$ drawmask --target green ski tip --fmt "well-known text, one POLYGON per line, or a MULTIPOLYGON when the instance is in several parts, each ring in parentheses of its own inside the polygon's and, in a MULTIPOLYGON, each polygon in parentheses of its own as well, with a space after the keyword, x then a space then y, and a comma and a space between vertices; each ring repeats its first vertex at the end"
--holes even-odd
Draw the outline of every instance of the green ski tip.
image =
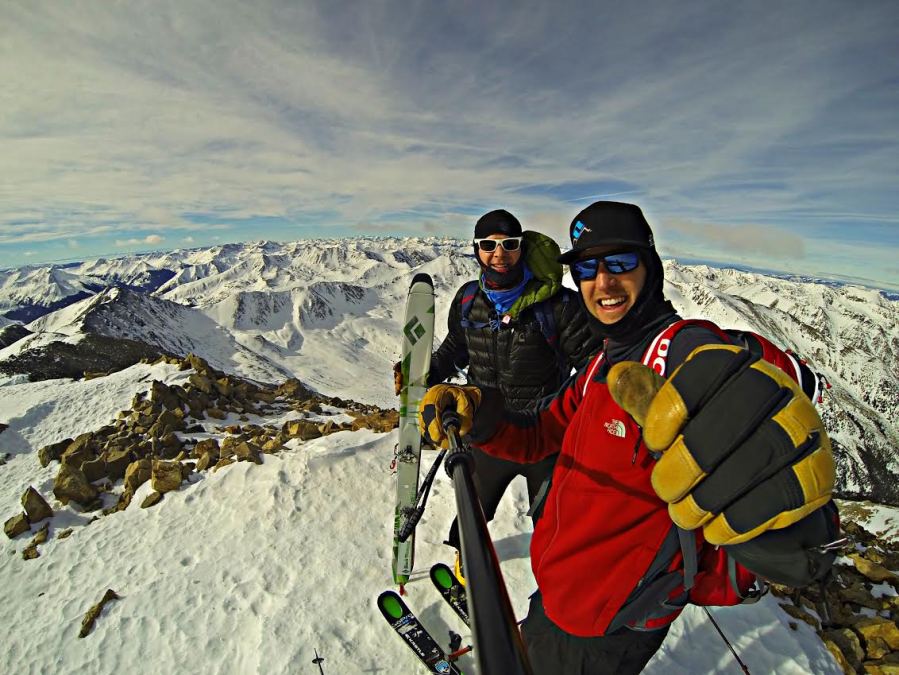
POLYGON ((405 613, 399 601, 393 595, 388 595, 382 599, 382 608, 395 619, 399 618, 405 613))
POLYGON ((433 577, 434 581, 447 590, 453 586, 453 580, 451 575, 447 569, 443 567, 440 567, 436 569, 435 568, 433 577))

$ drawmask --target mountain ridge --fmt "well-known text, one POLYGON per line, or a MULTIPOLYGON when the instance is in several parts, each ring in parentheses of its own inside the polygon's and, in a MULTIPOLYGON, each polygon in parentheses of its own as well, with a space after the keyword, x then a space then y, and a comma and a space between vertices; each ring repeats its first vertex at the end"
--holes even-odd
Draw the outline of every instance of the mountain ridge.
MULTIPOLYGON (((322 393, 340 396, 348 390, 359 391, 362 400, 384 406, 394 405, 389 373, 398 353, 395 336, 399 333, 403 301, 413 269, 433 276, 438 299, 436 321, 438 340, 445 332, 449 303, 459 285, 478 274, 468 241, 433 238, 335 239, 286 243, 258 242, 101 260, 67 267, 61 280, 74 290, 105 283, 113 286, 26 324, 34 334, 0 351, 0 366, 20 350, 53 339, 72 342, 84 333, 129 338, 181 356, 192 350, 219 369, 265 383, 294 375, 322 393)), ((666 260, 666 293, 683 317, 710 319, 723 327, 757 331, 808 359, 833 385, 820 408, 834 443, 843 495, 871 497, 885 503, 899 504, 897 445, 899 437, 895 424, 899 408, 899 304, 878 291, 858 286, 823 284, 666 260)), ((0 276, 0 308, 34 306, 44 298, 58 298, 59 292, 39 285, 8 294, 7 279, 0 276)), ((34 277, 44 283, 55 277, 43 273, 34 277)))

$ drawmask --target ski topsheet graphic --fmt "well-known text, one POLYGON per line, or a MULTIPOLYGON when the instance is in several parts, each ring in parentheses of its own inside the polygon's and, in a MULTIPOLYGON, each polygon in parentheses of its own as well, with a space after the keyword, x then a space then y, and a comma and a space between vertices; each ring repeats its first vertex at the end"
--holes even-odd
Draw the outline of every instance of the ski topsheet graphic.
POLYGON ((397 633, 428 669, 430 673, 445 675, 461 675, 461 671, 449 659, 444 651, 396 592, 388 590, 381 593, 377 601, 378 607, 384 617, 397 633))
POLYGON ((450 567, 443 563, 435 563, 430 570, 430 577, 434 585, 444 599, 466 625, 470 626, 466 593, 466 589, 456 577, 450 567))
POLYGON ((402 367, 403 384, 400 396, 399 421, 399 441, 397 454, 396 475, 397 479, 393 545, 393 580, 401 586, 407 582, 414 563, 414 531, 404 542, 400 542, 398 536, 406 516, 415 508, 418 490, 421 441, 417 420, 419 403, 426 390, 434 333, 434 297, 433 282, 428 274, 418 273, 412 280, 407 298, 402 340, 402 367))

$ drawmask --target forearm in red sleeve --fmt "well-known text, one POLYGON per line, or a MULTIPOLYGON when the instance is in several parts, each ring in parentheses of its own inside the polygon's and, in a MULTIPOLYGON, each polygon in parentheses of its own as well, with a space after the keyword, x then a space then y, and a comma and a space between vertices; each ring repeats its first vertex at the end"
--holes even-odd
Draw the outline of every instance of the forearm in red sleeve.
POLYGON ((469 441, 488 454, 501 458, 521 463, 534 463, 561 450, 563 437, 581 401, 584 382, 587 376, 585 368, 580 370, 566 381, 557 393, 540 401, 534 408, 526 411, 509 411, 504 408, 502 396, 496 389, 482 389, 482 400, 477 412, 472 430, 467 437, 469 441))

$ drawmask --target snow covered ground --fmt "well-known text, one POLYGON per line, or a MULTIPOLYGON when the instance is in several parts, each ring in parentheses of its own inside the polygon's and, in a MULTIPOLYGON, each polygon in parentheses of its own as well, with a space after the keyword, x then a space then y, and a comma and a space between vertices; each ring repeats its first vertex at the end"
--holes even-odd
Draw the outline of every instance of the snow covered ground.
MULTIPOLYGON (((5 628, 0 673, 316 673, 314 650, 324 657, 325 674, 424 672, 379 615, 373 601, 390 583, 391 506, 394 484, 389 468, 397 433, 343 432, 304 443, 293 440, 279 456, 266 455, 263 466, 241 463, 199 475, 151 509, 138 507, 150 486, 145 483, 127 510, 89 523, 90 516, 52 502, 53 465, 41 470, 36 449, 47 443, 110 423, 136 392, 147 390, 152 379, 180 383, 188 374, 166 365, 138 365, 108 377, 85 382, 57 381, 0 386, 0 418, 11 426, 0 435, 0 452, 13 455, 0 469, 0 515, 4 520, 20 510, 19 497, 29 484, 41 491, 57 511, 38 560, 25 561, 20 554, 29 536, 3 541, 0 557, 0 624, 5 628), (110 588, 122 597, 106 606, 89 637, 78 639, 82 616, 110 588), (67 540, 55 536, 64 528, 75 529, 67 540)), ((770 596, 754 606, 712 610, 752 673, 840 673, 839 668, 809 627, 800 622, 795 630, 770 596)), ((418 532, 417 571, 408 587, 408 602, 439 640, 464 627, 438 597, 426 577, 430 564, 451 558, 442 543, 455 509, 452 485, 441 470, 418 532)), ((691 608, 678 620, 646 672, 667 675, 740 672, 737 664, 701 610, 691 608)), ((491 527, 517 616, 522 617, 534 585, 527 556, 530 529, 524 485, 513 483, 491 527)), ((471 657, 463 657, 460 668, 467 673, 477 672, 471 657)))

